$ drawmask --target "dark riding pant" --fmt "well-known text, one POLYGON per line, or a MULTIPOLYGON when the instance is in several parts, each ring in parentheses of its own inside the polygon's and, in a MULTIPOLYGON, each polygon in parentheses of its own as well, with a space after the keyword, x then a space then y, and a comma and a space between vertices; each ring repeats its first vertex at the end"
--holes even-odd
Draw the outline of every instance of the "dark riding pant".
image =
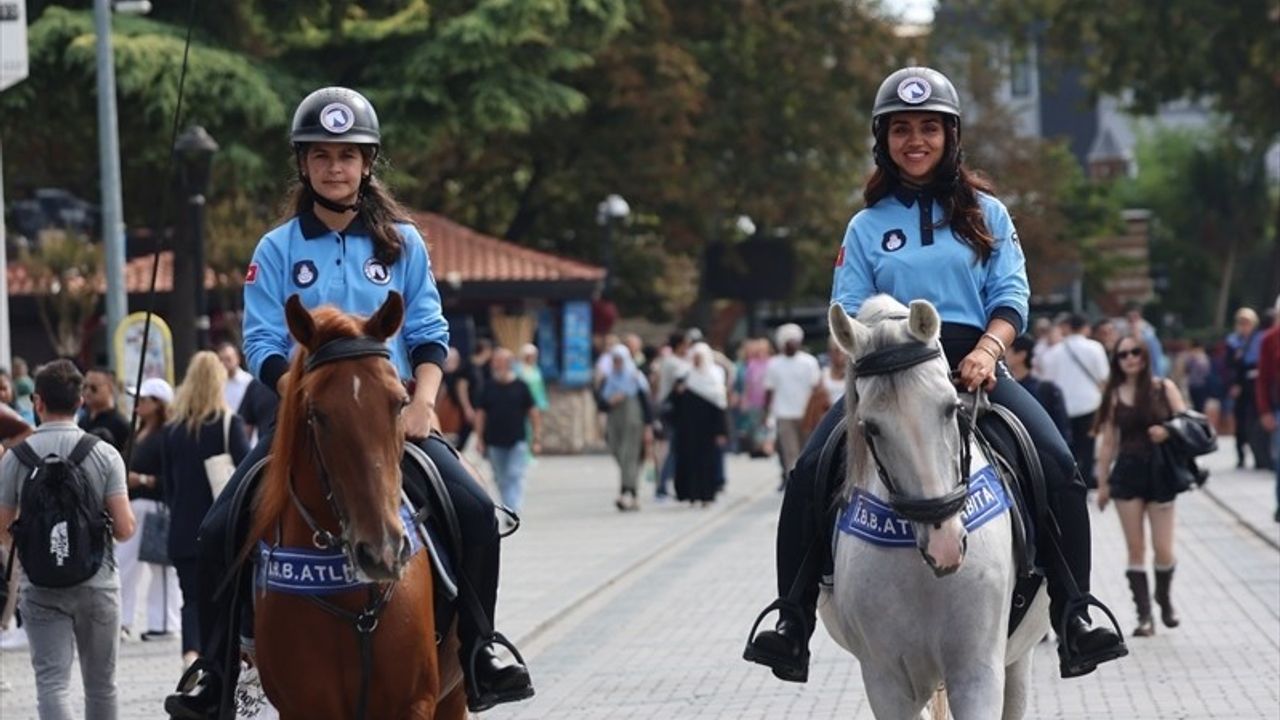
MULTIPOLYGON (((249 505, 242 507, 243 517, 231 518, 233 499, 249 470, 269 453, 272 437, 268 435, 259 441, 240 465, 203 520, 198 538, 200 590, 199 616, 202 655, 219 668, 229 668, 233 674, 238 666, 230 656, 238 641, 233 632, 253 637, 252 609, 248 594, 251 572, 243 575, 241 623, 232 622, 237 609, 233 600, 234 587, 221 587, 236 555, 245 542, 249 505), (236 532, 231 532, 234 519, 236 532)), ((434 436, 426 440, 414 441, 436 464, 455 507, 459 523, 464 556, 458 564, 488 616, 484 624, 492 623, 496 605, 499 565, 499 545, 498 526, 493 502, 462 464, 453 448, 441 438, 434 436)), ((459 613, 459 635, 466 652, 479 634, 476 620, 466 611, 459 613)), ((419 504, 426 496, 426 488, 407 487, 406 492, 419 504)))
MULTIPOLYGON (((1006 407, 1022 421, 1035 446, 1044 471, 1050 508, 1060 526, 1067 568, 1048 567, 1051 614, 1056 621, 1071 596, 1063 572, 1068 569, 1082 592, 1088 592, 1091 566, 1091 532, 1087 504, 1087 489, 1077 473, 1072 453, 1050 417, 1037 400, 1029 393, 1001 365, 996 386, 989 394, 991 400, 1006 407)), ((825 513, 820 514, 818 503, 828 509, 841 482, 836 462, 829 477, 818 479, 818 466, 822 448, 845 414, 845 404, 841 402, 833 405, 808 439, 787 482, 779 519, 776 552, 779 596, 787 597, 795 584, 797 600, 805 611, 809 629, 813 630, 820 569, 829 565, 830 542, 819 542, 814 546, 822 555, 821 562, 810 562, 811 573, 797 582, 806 553, 817 537, 828 538, 834 519, 825 513), (820 522, 818 517, 827 517, 831 522, 820 522)), ((944 339, 944 349, 953 366, 973 347, 973 341, 949 342, 944 339)), ((983 423, 984 431, 1000 436, 1008 435, 1000 424, 989 417, 983 423)), ((1048 548, 1046 541, 1041 540, 1037 547, 1048 548)), ((1007 438, 1002 446, 1015 447, 1007 438)))

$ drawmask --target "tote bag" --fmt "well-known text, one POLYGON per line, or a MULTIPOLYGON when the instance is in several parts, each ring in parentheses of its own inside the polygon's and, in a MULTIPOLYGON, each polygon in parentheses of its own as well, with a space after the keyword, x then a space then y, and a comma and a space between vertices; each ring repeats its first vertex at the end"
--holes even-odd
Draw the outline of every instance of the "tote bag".
POLYGON ((212 497, 216 500, 236 470, 235 462, 229 452, 229 435, 231 423, 231 413, 223 412, 223 452, 209 457, 203 461, 205 473, 210 486, 212 497))
POLYGON ((141 539, 139 545, 139 560, 143 562, 160 565, 171 565, 168 550, 168 544, 170 521, 170 516, 167 507, 158 501, 156 509, 144 516, 141 531, 141 539))

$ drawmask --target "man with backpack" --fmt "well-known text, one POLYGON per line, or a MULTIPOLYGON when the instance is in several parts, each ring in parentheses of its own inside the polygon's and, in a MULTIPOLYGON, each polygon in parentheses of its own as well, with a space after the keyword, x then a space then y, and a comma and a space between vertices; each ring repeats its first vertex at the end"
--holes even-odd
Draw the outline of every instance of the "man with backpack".
POLYGON ((19 606, 25 620, 36 685, 40 720, 73 718, 68 692, 73 657, 78 650, 85 693, 85 717, 91 720, 117 717, 115 670, 119 636, 119 583, 111 537, 122 541, 134 534, 135 520, 128 501, 123 460, 112 446, 76 426, 84 378, 70 361, 60 360, 46 365, 35 375, 35 411, 44 422, 30 437, 0 458, 0 540, 13 544, 23 569, 19 606))

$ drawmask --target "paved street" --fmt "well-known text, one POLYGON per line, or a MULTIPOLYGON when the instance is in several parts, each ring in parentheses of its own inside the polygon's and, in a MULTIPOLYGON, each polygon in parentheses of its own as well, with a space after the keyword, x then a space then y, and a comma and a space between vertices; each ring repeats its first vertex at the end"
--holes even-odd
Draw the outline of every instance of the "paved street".
MULTIPOLYGON (((505 545, 500 627, 520 643, 532 667, 539 694, 533 701, 484 714, 492 720, 558 718, 870 718, 855 662, 819 630, 810 682, 805 687, 775 681, 766 669, 740 661, 743 640, 756 611, 771 599, 773 580, 773 534, 778 502, 775 461, 731 459, 728 493, 709 510, 649 503, 640 514, 619 515, 612 506, 616 472, 606 456, 541 459, 533 471, 524 528, 505 545)), ((1035 692, 1029 718, 1197 718, 1280 719, 1280 565, 1271 474, 1234 470, 1228 453, 1209 457, 1211 492, 1192 493, 1180 500, 1180 561, 1175 592, 1184 622, 1176 631, 1160 628, 1155 638, 1131 640, 1132 657, 1081 680, 1059 681, 1051 645, 1038 649, 1035 692)), ((123 718, 157 718, 160 699, 179 671, 177 643, 131 643, 122 646, 120 678, 123 718)), ((1116 610, 1127 632, 1134 622, 1123 575, 1124 549, 1114 513, 1095 516, 1095 591, 1116 610)), ((0 655, 0 719, 34 718, 34 687, 25 650, 0 655)))

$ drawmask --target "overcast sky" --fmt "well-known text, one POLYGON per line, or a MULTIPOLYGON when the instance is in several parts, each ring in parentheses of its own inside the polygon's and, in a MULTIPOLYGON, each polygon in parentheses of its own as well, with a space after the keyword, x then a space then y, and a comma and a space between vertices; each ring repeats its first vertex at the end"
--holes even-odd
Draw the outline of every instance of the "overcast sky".
POLYGON ((906 21, 916 23, 929 23, 933 17, 936 0, 882 0, 885 7, 892 12, 897 13, 906 21))

